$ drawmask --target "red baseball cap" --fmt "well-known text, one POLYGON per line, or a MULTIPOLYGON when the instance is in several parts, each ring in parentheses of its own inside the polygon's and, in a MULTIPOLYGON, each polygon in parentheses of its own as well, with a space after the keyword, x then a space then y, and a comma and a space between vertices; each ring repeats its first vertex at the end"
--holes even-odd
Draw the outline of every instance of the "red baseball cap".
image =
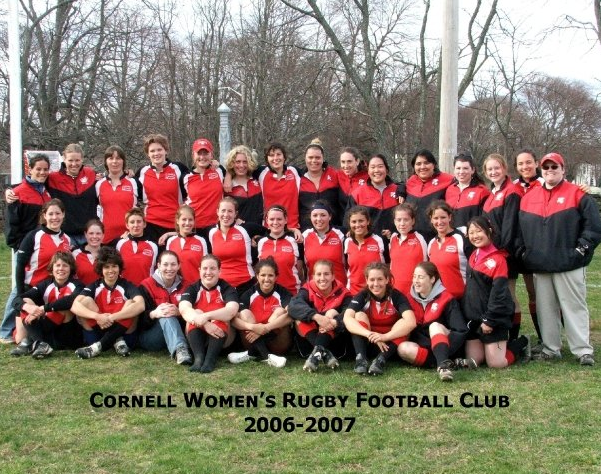
POLYGON ((211 142, 207 139, 205 138, 200 138, 196 140, 195 140, 192 146, 192 151, 194 152, 198 152, 203 149, 209 151, 211 154, 213 151, 213 146, 211 142))
POLYGON ((560 154, 556 153, 550 153, 543 156, 540 162, 541 167, 546 161, 551 161, 556 164, 562 167, 562 168, 565 167, 563 158, 560 154))

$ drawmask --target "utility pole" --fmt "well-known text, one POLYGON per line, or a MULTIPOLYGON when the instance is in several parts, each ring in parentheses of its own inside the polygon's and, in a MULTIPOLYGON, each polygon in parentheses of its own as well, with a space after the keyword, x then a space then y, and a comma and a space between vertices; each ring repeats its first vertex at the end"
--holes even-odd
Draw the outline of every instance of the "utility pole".
POLYGON ((439 135, 439 161, 440 169, 445 172, 452 172, 453 159, 457 152, 458 104, 458 0, 444 0, 442 26, 443 24, 442 49, 442 65, 440 114, 439 135))

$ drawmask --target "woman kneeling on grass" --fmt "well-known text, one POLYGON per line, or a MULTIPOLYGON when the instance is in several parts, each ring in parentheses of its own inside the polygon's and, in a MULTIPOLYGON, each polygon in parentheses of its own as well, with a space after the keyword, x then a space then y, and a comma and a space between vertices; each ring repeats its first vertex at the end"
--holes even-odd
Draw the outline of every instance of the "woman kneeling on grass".
POLYGON ((493 232, 489 222, 483 215, 469 220, 467 227, 468 237, 476 249, 470 257, 467 272, 467 282, 462 302, 463 312, 468 322, 469 331, 466 346, 466 356, 475 360, 478 365, 485 361, 490 368, 502 368, 513 364, 520 355, 528 358, 530 350, 529 339, 522 335, 517 339, 509 341, 509 330, 512 326, 514 311, 514 305, 509 288, 508 279, 508 270, 505 251, 499 250, 492 244, 493 232))
POLYGON ((15 299, 14 308, 20 312, 22 325, 17 324, 17 331, 23 331, 24 334, 18 334, 15 338, 23 338, 17 347, 11 351, 11 355, 18 356, 31 354, 34 359, 42 359, 51 355, 54 349, 62 349, 68 347, 76 347, 81 341, 81 331, 70 310, 75 298, 83 288, 83 284, 74 278, 75 272, 75 260, 71 253, 60 251, 54 254, 48 266, 50 278, 42 281, 15 299))
MULTIPOLYGON (((416 366, 425 367, 436 367, 441 381, 452 381, 454 364, 450 357, 463 346, 467 332, 467 325, 458 303, 448 291, 443 286, 436 266, 430 262, 421 262, 416 267, 413 273, 413 283, 410 292, 409 302, 416 316, 417 327, 412 331, 409 341, 402 342, 399 346, 399 353, 402 359, 416 366)), ((470 369, 478 366, 473 359, 465 359, 470 369)))
POLYGON ((84 330, 84 341, 91 345, 77 349, 75 353, 79 358, 86 359, 98 356, 102 352, 113 346, 116 353, 122 356, 128 356, 131 352, 123 336, 133 334, 136 327, 137 318, 145 309, 144 301, 137 287, 128 281, 120 277, 123 266, 123 259, 117 250, 111 247, 102 247, 95 264, 96 273, 102 277, 85 288, 73 303, 72 311, 77 317, 84 330))
POLYGON ((336 337, 344 331, 342 316, 351 298, 350 292, 334 277, 333 262, 326 260, 319 260, 313 265, 313 278, 301 288, 298 294, 291 299, 289 307, 289 314, 295 321, 296 330, 301 339, 299 343, 299 350, 303 356, 301 345, 310 344, 313 348, 302 369, 311 372, 318 370, 319 363, 323 362, 327 367, 334 369, 339 366, 337 359, 328 348, 332 345, 336 337))
POLYGON ((348 308, 344 314, 344 323, 346 328, 351 335, 356 354, 355 373, 363 375, 381 375, 386 361, 397 352, 399 345, 406 340, 409 334, 416 326, 415 316, 405 296, 393 287, 391 280, 391 273, 388 265, 378 262, 372 262, 365 267, 366 288, 354 296, 348 308), (369 367, 367 360, 368 350, 377 354, 369 367))
POLYGON ((291 337, 290 324, 292 320, 288 315, 287 309, 291 296, 286 289, 275 283, 278 273, 277 264, 273 258, 269 257, 258 262, 255 267, 255 271, 258 283, 241 295, 240 312, 232 321, 232 325, 240 332, 243 345, 249 350, 228 354, 228 360, 233 364, 242 363, 258 357, 269 365, 280 368, 285 366, 286 358, 275 354, 285 354, 290 347, 291 337))
POLYGON ((189 370, 195 372, 209 373, 215 369, 217 358, 222 348, 229 345, 233 341, 234 335, 229 323, 238 312, 239 306, 237 293, 235 289, 226 282, 220 278, 221 262, 216 256, 209 254, 201 258, 200 271, 200 280, 188 287, 182 295, 179 305, 179 309, 183 319, 187 322, 186 329, 187 337, 194 356, 194 362, 189 370))

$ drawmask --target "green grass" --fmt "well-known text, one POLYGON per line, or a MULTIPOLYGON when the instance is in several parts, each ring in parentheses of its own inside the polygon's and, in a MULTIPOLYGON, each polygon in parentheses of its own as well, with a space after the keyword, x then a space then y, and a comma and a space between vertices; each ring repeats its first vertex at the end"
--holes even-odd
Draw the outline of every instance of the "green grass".
MULTIPOLYGON (((233 367, 222 359, 217 370, 209 375, 191 374, 164 355, 136 352, 126 360, 109 353, 93 360, 77 360, 71 352, 60 352, 43 361, 8 356, 9 347, 0 347, 0 473, 130 473, 269 473, 331 472, 342 473, 430 473, 568 473, 601 472, 601 381, 599 365, 582 369, 570 355, 555 363, 532 363, 497 371, 484 369, 473 372, 457 372, 454 384, 441 384, 433 371, 398 366, 388 368, 383 378, 363 378, 354 376, 350 362, 345 362, 339 372, 302 373, 302 361, 292 356, 286 369, 278 370, 256 363, 233 367), (307 433, 300 429, 292 433, 245 433, 245 417, 294 417, 297 423, 308 417, 356 417, 356 423, 350 433, 307 433), (357 392, 379 395, 447 396, 453 408, 356 408, 357 392), (277 406, 268 409, 263 398, 258 408, 185 408, 183 395, 186 391, 217 395, 274 395, 277 406), (178 408, 93 408, 89 397, 95 392, 118 395, 129 394, 172 396, 178 408), (302 395, 349 395, 346 407, 283 408, 281 402, 284 391, 302 395), (481 399, 508 396, 510 407, 466 408, 459 405, 460 396, 469 391, 481 399)), ((589 293, 588 299, 593 321, 593 341, 598 352, 601 347, 601 257, 597 256, 588 272, 589 293)), ((9 275, 9 254, 5 246, 0 246, 0 274, 9 275)), ((0 301, 4 301, 9 290, 8 280, 1 280, 0 301)), ((520 284, 520 300, 525 303, 524 288, 520 284)))

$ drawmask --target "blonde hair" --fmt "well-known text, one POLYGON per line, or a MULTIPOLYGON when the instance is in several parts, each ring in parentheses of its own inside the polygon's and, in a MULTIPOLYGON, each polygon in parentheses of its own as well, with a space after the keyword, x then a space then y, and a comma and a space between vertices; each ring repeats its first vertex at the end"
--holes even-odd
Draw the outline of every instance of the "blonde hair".
POLYGON ((72 143, 67 145, 63 152, 63 156, 64 156, 69 153, 76 153, 80 154, 83 159, 84 153, 82 146, 76 143, 72 143))
POLYGON ((251 150, 247 146, 243 145, 238 145, 231 149, 228 153, 226 157, 226 162, 225 167, 227 172, 234 176, 234 165, 235 159, 238 154, 242 154, 246 156, 248 165, 248 176, 252 175, 252 172, 256 170, 258 166, 257 161, 251 150))
POLYGON ((484 176, 486 176, 486 166, 488 162, 494 160, 498 162, 501 166, 507 175, 508 171, 508 165, 506 160, 503 155, 496 153, 492 153, 487 156, 483 162, 482 169, 484 176))

